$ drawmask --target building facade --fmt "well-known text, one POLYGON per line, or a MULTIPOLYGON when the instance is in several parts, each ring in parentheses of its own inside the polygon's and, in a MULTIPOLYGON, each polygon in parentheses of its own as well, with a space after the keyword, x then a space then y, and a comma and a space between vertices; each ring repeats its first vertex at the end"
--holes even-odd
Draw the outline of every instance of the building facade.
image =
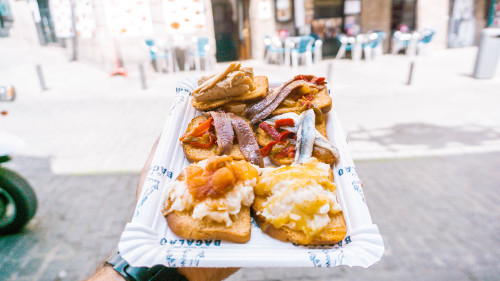
POLYGON ((193 37, 209 37, 212 56, 220 62, 226 61, 264 58, 265 51, 265 36, 288 36, 313 35, 323 40, 323 57, 333 57, 338 49, 337 36, 342 33, 353 34, 381 31, 386 33, 385 52, 389 51, 392 33, 404 26, 411 31, 429 28, 436 32, 432 46, 438 48, 470 46, 476 43, 481 29, 496 22, 500 0, 182 0, 146 0, 142 1, 122 0, 68 0, 64 1, 38 0, 19 1, 1 0, 6 5, 13 21, 10 36, 50 46, 61 46, 63 51, 79 59, 92 61, 109 67, 116 61, 117 53, 126 64, 144 61, 149 56, 143 43, 146 38, 177 47, 189 45, 193 37))

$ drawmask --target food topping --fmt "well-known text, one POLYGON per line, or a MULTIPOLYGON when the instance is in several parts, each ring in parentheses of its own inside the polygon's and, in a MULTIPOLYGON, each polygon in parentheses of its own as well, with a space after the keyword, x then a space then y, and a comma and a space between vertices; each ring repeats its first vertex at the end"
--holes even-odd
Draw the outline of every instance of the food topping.
POLYGON ((209 132, 200 137, 203 142, 198 142, 198 139, 193 138, 187 139, 191 141, 190 144, 190 145, 195 147, 207 149, 211 147, 215 142, 217 139, 215 135, 213 133, 209 132), (206 140, 208 137, 208 143, 207 140, 206 140))
POLYGON ((250 68, 242 68, 240 62, 233 62, 223 71, 215 75, 201 78, 199 82, 199 87, 192 92, 192 95, 196 101, 203 102, 209 102, 226 98, 240 96, 249 92, 255 90, 253 70, 250 68))
POLYGON ((229 153, 233 146, 234 132, 232 127, 231 120, 228 115, 221 111, 211 111, 208 113, 214 121, 214 126, 217 137, 217 143, 218 147, 217 154, 218 155, 229 153))
POLYGON ((280 152, 276 154, 276 158, 280 158, 287 157, 294 158, 295 154, 295 147, 293 146, 288 146, 280 152))
POLYGON ((231 216, 239 213, 242 206, 249 206, 253 203, 254 197, 253 189, 256 184, 258 175, 258 170, 252 165, 246 161, 233 161, 232 157, 228 156, 214 156, 207 159, 191 165, 186 168, 183 173, 183 177, 171 183, 168 188, 170 189, 163 214, 166 215, 173 211, 192 211, 192 217, 200 219, 207 217, 215 221, 224 223, 228 226, 232 224, 231 216))
POLYGON ((284 166, 274 169, 265 169, 259 178, 255 191, 257 195, 262 195, 271 194, 263 204, 263 210, 258 214, 265 217, 274 227, 279 228, 285 226, 295 230, 304 232, 311 240, 327 226, 330 221, 330 217, 342 210, 337 201, 335 184, 329 179, 330 173, 329 165, 320 162, 315 158, 311 158, 310 160, 301 165, 284 166))
POLYGON ((263 158, 259 149, 259 146, 256 140, 251 127, 245 120, 231 113, 226 114, 231 118, 231 122, 234 130, 237 136, 240 150, 243 155, 250 163, 263 167, 264 165, 263 158))
POLYGON ((280 119, 275 122, 274 128, 278 129, 279 128, 283 126, 295 126, 295 122, 294 119, 290 118, 283 118, 285 119, 280 119))
POLYGON ((305 96, 308 101, 312 101, 318 90, 324 88, 325 79, 321 77, 319 78, 312 75, 298 75, 276 88, 272 89, 264 99, 245 109, 244 114, 250 118, 252 126, 269 115, 279 106, 291 107, 296 106, 300 103, 299 99, 305 96))
MULTIPOLYGON (((297 133, 301 123, 302 123, 302 117, 305 113, 299 115, 295 113, 287 113, 275 116, 263 121, 262 123, 266 123, 273 127, 277 127, 277 123, 280 128, 285 129, 293 133, 297 133), (285 121, 289 124, 284 124, 280 125, 282 121, 280 120, 286 120, 288 119, 293 120, 293 125, 287 121, 285 121)), ((309 128, 313 128, 314 134, 314 145, 326 149, 331 156, 333 163, 339 158, 339 154, 337 149, 316 129, 315 125, 319 122, 325 122, 323 114, 319 109, 313 106, 311 111, 314 111, 315 117, 314 123, 316 124, 305 126, 309 128)), ((290 139, 297 140, 298 136, 294 134, 291 134, 287 137, 290 139)), ((297 156, 297 147, 295 147, 295 156, 297 156)), ((304 156, 304 160, 308 158, 304 156)), ((321 158, 323 161, 324 157, 321 158)))
POLYGON ((199 137, 206 133, 212 126, 213 124, 213 118, 209 118, 209 119, 201 123, 191 131, 184 134, 179 140, 182 141, 188 136, 195 137, 199 137))
POLYGON ((315 139, 316 137, 315 118, 315 114, 313 110, 309 109, 301 114, 297 134, 297 141, 295 149, 297 153, 295 155, 294 163, 303 163, 311 158, 315 139))
POLYGON ((269 124, 265 122, 262 122, 259 126, 259 127, 271 136, 274 140, 278 140, 280 136, 280 133, 276 130, 276 126, 274 126, 274 127, 269 124))

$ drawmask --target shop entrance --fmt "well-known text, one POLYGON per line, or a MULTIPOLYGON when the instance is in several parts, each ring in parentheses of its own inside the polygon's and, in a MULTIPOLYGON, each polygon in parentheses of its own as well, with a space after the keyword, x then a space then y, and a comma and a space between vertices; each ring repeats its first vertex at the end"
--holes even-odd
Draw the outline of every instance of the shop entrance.
POLYGON ((51 14, 50 12, 48 0, 37 0, 39 11, 39 19, 38 17, 39 22, 36 22, 37 30, 40 42, 43 46, 49 43, 54 43, 58 42, 55 32, 55 30, 51 14))
POLYGON ((408 31, 415 31, 416 27, 416 0, 393 0, 392 5, 391 32, 393 32, 402 29, 408 29, 408 31))
POLYGON ((212 8, 214 24, 214 29, 216 44, 216 58, 218 62, 251 59, 250 29, 249 20, 249 0, 238 0, 234 1, 226 0, 216 0, 212 2, 212 8))

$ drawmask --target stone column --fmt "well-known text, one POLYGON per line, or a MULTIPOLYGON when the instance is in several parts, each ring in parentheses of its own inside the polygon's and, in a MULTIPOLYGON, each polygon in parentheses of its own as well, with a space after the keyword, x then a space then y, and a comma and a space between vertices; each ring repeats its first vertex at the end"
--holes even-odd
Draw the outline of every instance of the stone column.
POLYGON ((437 0, 417 0, 417 30, 422 30, 426 28, 432 29, 436 32, 433 38, 432 42, 429 47, 436 48, 446 48, 447 44, 447 36, 449 21, 449 0, 435 1, 437 0))

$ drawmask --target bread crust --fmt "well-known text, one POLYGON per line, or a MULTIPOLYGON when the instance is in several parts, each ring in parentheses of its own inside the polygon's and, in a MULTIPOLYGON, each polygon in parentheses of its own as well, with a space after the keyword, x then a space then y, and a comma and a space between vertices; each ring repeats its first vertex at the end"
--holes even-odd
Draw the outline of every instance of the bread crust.
POLYGON ((235 97, 229 97, 225 99, 218 100, 209 102, 202 102, 196 101, 193 97, 192 104, 194 108, 202 111, 206 111, 213 110, 224 105, 225 104, 234 101, 239 101, 248 102, 262 98, 266 95, 269 89, 269 85, 267 76, 255 76, 254 79, 255 90, 247 93, 243 95, 235 97))
POLYGON ((344 217, 342 211, 330 217, 331 220, 324 230, 317 236, 311 240, 303 232, 294 230, 286 226, 280 228, 276 228, 271 224, 267 222, 263 216, 257 215, 254 211, 254 219, 259 225, 262 231, 272 237, 284 242, 290 242, 301 245, 326 245, 338 243, 340 241, 344 238, 347 232, 344 217))
POLYGON ((231 226, 226 227, 225 223, 216 222, 207 218, 199 219, 192 218, 192 212, 182 211, 183 212, 175 211, 167 215, 166 218, 169 228, 177 235, 186 239, 218 239, 240 243, 245 243, 250 240, 251 228, 250 207, 242 206, 240 212, 235 215, 230 215, 233 222, 231 226))

